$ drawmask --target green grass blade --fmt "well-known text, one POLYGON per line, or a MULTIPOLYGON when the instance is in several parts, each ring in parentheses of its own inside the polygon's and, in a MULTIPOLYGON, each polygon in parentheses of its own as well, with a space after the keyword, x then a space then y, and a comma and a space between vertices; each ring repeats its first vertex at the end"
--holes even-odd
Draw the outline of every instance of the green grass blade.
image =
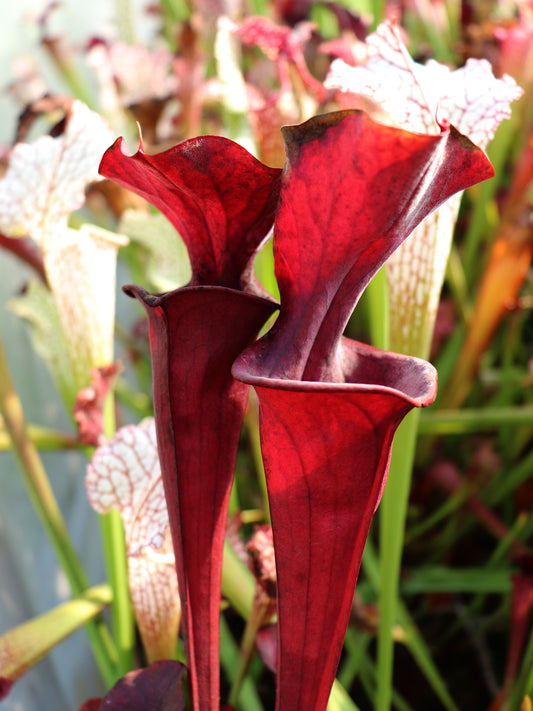
POLYGON ((415 571, 408 580, 403 581, 401 588, 404 594, 452 593, 497 594, 506 595, 510 594, 512 586, 511 577, 512 571, 505 569, 488 569, 484 567, 479 567, 455 569, 442 566, 428 566, 415 571))
POLYGON ((380 507, 379 519, 380 529, 380 567, 378 653, 377 672, 380 682, 377 690, 376 711, 389 711, 392 697, 392 688, 394 645, 392 632, 396 619, 398 600, 398 586, 403 546, 408 497, 410 488, 420 410, 414 410, 408 414, 397 430, 393 447, 389 475, 380 507))

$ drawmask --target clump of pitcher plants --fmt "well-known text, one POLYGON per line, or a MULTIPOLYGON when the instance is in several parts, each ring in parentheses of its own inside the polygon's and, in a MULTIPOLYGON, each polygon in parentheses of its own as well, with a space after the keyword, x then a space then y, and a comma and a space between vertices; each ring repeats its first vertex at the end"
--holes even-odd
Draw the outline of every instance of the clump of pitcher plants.
MULTIPOLYGON (((343 9, 332 4, 340 36, 318 44, 305 10, 277 2, 277 18, 293 17, 292 28, 258 16, 243 19, 213 3, 179 25, 180 54, 94 40, 85 57, 95 76, 105 119, 79 101, 63 103, 64 117, 51 136, 16 143, 0 186, 0 243, 33 267, 37 278, 10 303, 13 311, 31 323, 35 348, 44 356, 78 432, 59 446, 84 448, 88 460, 85 481, 89 502, 101 516, 111 585, 91 589, 73 548, 35 446, 38 436, 25 421, 0 344, 0 413, 29 488, 65 568, 74 600, 35 623, 0 636, 0 698, 7 697, 16 681, 55 644, 89 620, 89 637, 108 690, 85 701, 78 711, 221 711, 256 704, 257 691, 246 687, 256 647, 276 685, 270 704, 278 711, 355 710, 335 680, 357 603, 361 620, 369 611, 356 586, 371 525, 386 486, 395 432, 411 410, 430 406, 437 397, 438 371, 430 361, 446 267, 463 191, 474 186, 479 196, 496 173, 484 150, 522 92, 510 75, 495 78, 488 60, 471 58, 456 71, 438 62, 415 63, 406 51, 399 24, 384 22, 361 43, 343 9), (133 395, 114 353, 116 261, 122 257, 136 283, 121 286, 140 314, 133 337, 120 330, 123 359, 146 387, 145 397, 133 395), (357 339, 364 330, 366 288, 385 266, 390 304, 390 351, 357 339), (265 499, 240 511, 237 480, 254 458, 265 499), (221 650, 228 642, 224 608, 226 601, 247 621, 240 648, 228 662, 221 650), (211 117, 217 97, 228 113, 229 139, 202 128, 202 112, 211 117), (216 41, 219 75, 194 91, 194 80, 208 65, 204 47, 216 41), (69 224, 86 199, 87 207, 104 224, 69 224), (253 52, 261 48, 264 77, 254 85, 253 52), (101 612, 111 603, 111 633, 101 612), (133 82, 126 63, 137 65, 139 81, 133 82), (241 93, 232 99, 228 71, 241 93), (230 532, 229 514, 243 526, 230 532), (290 125, 280 126, 282 116, 296 117, 290 125), (121 219, 113 232, 111 215, 121 219)), ((474 496, 468 499, 471 513, 513 549, 520 568, 513 578, 511 641, 505 675, 492 711, 508 709, 526 637, 517 630, 526 623, 532 603, 530 549, 474 496)), ((431 490, 446 491, 459 508, 466 499, 461 478, 445 459, 450 454, 430 440, 421 455, 431 490)), ((448 711, 456 708, 401 605, 402 638, 423 667, 448 711)), ((506 214, 512 241, 525 213, 531 174, 524 164, 511 189, 506 214)), ((475 364, 459 392, 466 398, 482 354, 470 352, 475 364)), ((46 44, 58 63, 59 45, 46 44)))

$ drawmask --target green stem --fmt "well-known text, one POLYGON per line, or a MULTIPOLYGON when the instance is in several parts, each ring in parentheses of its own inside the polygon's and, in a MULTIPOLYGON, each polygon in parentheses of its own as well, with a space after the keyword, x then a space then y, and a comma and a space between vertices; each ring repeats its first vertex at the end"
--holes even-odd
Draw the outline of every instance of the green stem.
POLYGON ((248 620, 251 615, 253 607, 253 601, 255 590, 255 581, 251 572, 242 562, 238 557, 231 545, 227 540, 224 543, 223 565, 222 572, 222 594, 230 603, 235 610, 240 614, 243 619, 248 620))
MULTIPOLYGON (((0 338, 0 413, 4 421, 5 428, 11 439, 13 451, 16 458, 32 503, 41 520, 69 582, 73 596, 79 596, 90 587, 83 568, 71 539, 38 452, 29 435, 21 404, 13 384, 2 340, 0 338)), ((106 684, 111 685, 116 679, 116 652, 103 619, 99 617, 87 624, 86 628, 95 658, 106 684)))
POLYGON ((14 682, 46 656, 50 651, 74 632, 101 613, 104 607, 111 603, 111 591, 108 585, 99 585, 87 591, 78 597, 70 600, 9 630, 0 636, 0 667, 2 678, 14 682))
POLYGON ((228 699, 229 705, 236 706, 241 690, 243 684, 255 654, 255 642, 257 634, 263 625, 268 622, 268 618, 272 616, 272 611, 266 597, 262 602, 256 594, 254 599, 254 603, 251 614, 246 623, 245 630, 241 641, 240 650, 240 656, 232 686, 228 699))
MULTIPOLYGON (((79 438, 69 433, 54 430, 49 428, 28 424, 27 427, 27 435, 37 449, 44 450, 54 450, 81 449, 84 445, 80 444, 79 438)), ((4 431, 0 424, 0 451, 12 449, 11 439, 8 432, 4 431)))
POLYGON ((270 511, 267 487, 261 447, 259 423, 259 407, 257 397, 255 392, 251 391, 249 396, 248 409, 245 415, 245 419, 250 445, 251 453, 256 470, 258 483, 261 490, 265 521, 270 522, 270 511))
MULTIPOLYGON (((127 554, 123 523, 119 510, 113 510, 106 514, 101 516, 100 521, 107 574, 113 594, 113 601, 111 607, 111 615, 113 635, 118 654, 118 677, 123 676, 134 667, 133 652, 135 641, 134 619, 129 589, 127 554)), ((104 429, 106 437, 109 438, 115 433, 114 399, 112 391, 107 398, 104 410, 104 429)))
MULTIPOLYGON (((220 622, 221 658, 221 664, 227 676, 230 683, 234 683, 237 673, 237 669, 239 662, 239 651, 223 615, 221 615, 220 622)), ((241 711, 245 709, 248 711, 264 711, 264 708, 258 695, 254 683, 247 677, 243 683, 240 697, 240 701, 236 707, 241 711)))
POLYGON ((367 302, 368 306, 369 325, 371 340, 374 346, 385 350, 390 347, 390 313, 389 296, 387 280, 386 268, 384 265, 377 273, 368 285, 366 289, 367 302))
POLYGON ((113 636, 118 655, 118 663, 117 678, 122 677, 133 668, 134 627, 129 594, 125 542, 124 544, 124 529, 119 510, 114 510, 100 517, 100 522, 106 568, 110 586, 113 591, 113 601, 111 607, 111 617, 113 636))
POLYGON ((470 301, 469 287, 459 252, 456 245, 452 243, 448 260, 446 272, 446 281, 453 297, 454 304, 458 308, 461 323, 465 324, 469 323, 472 316, 472 305, 470 301))
POLYGON ((45 38, 42 43, 43 47, 48 50, 49 54, 62 78, 68 88, 68 93, 92 108, 95 106, 95 100, 87 81, 80 71, 73 56, 63 45, 60 40, 50 39, 45 38))
POLYGON ((379 522, 380 526, 380 573, 378 649, 377 674, 379 681, 375 705, 376 711, 389 711, 392 698, 392 682, 394 649, 393 630, 396 620, 398 605, 398 590, 405 524, 420 413, 419 409, 411 411, 398 428, 394 442, 388 479, 380 506, 379 522))

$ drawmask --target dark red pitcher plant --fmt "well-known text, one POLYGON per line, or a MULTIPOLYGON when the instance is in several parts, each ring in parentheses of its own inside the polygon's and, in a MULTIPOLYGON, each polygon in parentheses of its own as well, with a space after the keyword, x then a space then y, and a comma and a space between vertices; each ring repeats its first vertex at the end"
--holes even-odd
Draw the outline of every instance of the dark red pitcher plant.
POLYGON ((380 351, 344 338, 342 332, 363 289, 382 264, 427 214, 453 194, 493 174, 485 153, 448 126, 437 136, 419 135, 375 123, 365 113, 347 111, 316 117, 299 126, 284 129, 287 159, 283 172, 262 165, 236 143, 218 137, 195 138, 156 156, 123 154, 120 140, 104 154, 101 173, 148 199, 171 220, 188 247, 193 275, 190 285, 166 294, 151 295, 138 286, 124 289, 142 302, 149 316, 158 445, 176 555, 193 709, 211 711, 219 708, 218 635, 222 547, 229 495, 248 388, 252 384, 259 395, 262 446, 271 509, 278 582, 278 711, 325 710, 338 664, 365 539, 385 482, 393 435, 400 421, 412 407, 430 404, 436 393, 436 371, 424 361, 380 351), (257 334, 278 305, 265 296, 253 276, 253 259, 273 224, 276 272, 282 305, 275 326, 257 342, 257 334))
POLYGON ((451 128, 444 128, 440 136, 417 135, 375 123, 363 112, 341 112, 316 118, 300 126, 283 129, 287 156, 274 232, 274 255, 281 302, 279 317, 271 330, 238 358, 232 370, 235 377, 254 386, 259 398, 261 439, 269 497, 276 558, 278 594, 278 650, 277 711, 323 711, 326 707, 341 653, 363 549, 371 521, 385 485, 393 437, 398 424, 412 407, 429 405, 436 395, 437 373, 426 361, 382 351, 343 338, 342 332, 365 286, 385 261, 427 214, 457 191, 494 174, 484 153, 451 128))
POLYGON ((193 708, 202 711, 219 710, 219 631, 221 566, 227 510, 249 386, 231 378, 231 365, 240 352, 256 338, 261 327, 278 305, 265 297, 253 274, 253 258, 272 226, 279 194, 280 170, 264 166, 240 146, 224 138, 209 136, 187 141, 163 153, 149 157, 141 148, 131 158, 123 153, 120 139, 105 153, 100 168, 101 173, 146 198, 168 217, 186 244, 191 262, 192 278, 189 286, 161 295, 151 295, 139 287, 125 287, 125 292, 140 299, 149 317, 152 358, 154 406, 158 445, 176 560, 193 708))

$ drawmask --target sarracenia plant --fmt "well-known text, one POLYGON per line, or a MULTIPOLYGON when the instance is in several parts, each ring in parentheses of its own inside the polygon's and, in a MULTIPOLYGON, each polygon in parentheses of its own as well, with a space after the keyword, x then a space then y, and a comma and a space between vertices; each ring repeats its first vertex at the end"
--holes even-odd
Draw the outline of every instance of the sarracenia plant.
POLYGON ((192 271, 191 285, 166 294, 151 295, 138 286, 125 289, 142 302, 149 316, 157 439, 173 539, 182 605, 192 704, 195 711, 214 711, 219 708, 218 626, 222 548, 227 508, 248 386, 253 385, 259 397, 262 446, 272 518, 278 585, 278 711, 325 710, 336 672, 365 540, 385 483, 393 435, 401 419, 412 407, 430 404, 436 394, 436 371, 423 360, 380 351, 341 336, 358 298, 373 275, 422 219, 452 194, 492 175, 491 165, 481 150, 449 126, 435 136, 415 134, 373 122, 364 112, 346 111, 316 117, 299 126, 284 129, 287 161, 283 171, 265 167, 232 141, 210 136, 191 140, 158 155, 125 155, 119 141, 104 154, 100 173, 147 198, 171 220, 189 249, 192 271), (271 330, 256 342, 258 332, 278 306, 263 294, 253 277, 253 258, 274 223, 274 255, 281 300, 279 317, 271 330))
POLYGON ((141 150, 133 157, 125 156, 118 141, 103 157, 101 173, 137 192, 161 209, 179 232, 189 251, 192 276, 190 285, 156 297, 135 286, 125 290, 141 300, 149 316, 153 369, 153 392, 158 446, 171 526, 182 607, 183 630, 187 652, 193 708, 210 711, 219 707, 219 630, 221 565, 227 511, 248 387, 230 377, 233 360, 256 338, 262 325, 277 307, 275 303, 258 295, 262 292, 252 275, 253 257, 271 228, 279 193, 280 170, 265 167, 237 144, 220 137, 205 137, 185 142, 164 153, 150 157, 141 150))

